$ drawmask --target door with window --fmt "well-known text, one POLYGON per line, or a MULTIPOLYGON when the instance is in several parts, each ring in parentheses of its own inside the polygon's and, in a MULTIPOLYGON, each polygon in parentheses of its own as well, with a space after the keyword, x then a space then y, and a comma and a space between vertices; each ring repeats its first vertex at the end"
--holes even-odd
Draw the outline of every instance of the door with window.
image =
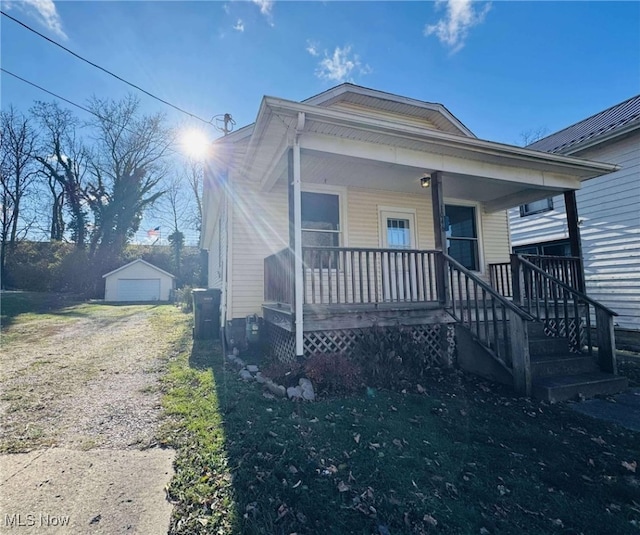
POLYGON ((381 247, 389 250, 381 255, 381 285, 384 301, 394 302, 399 301, 410 301, 418 297, 413 295, 411 289, 415 287, 416 274, 415 256, 405 252, 416 248, 416 233, 415 212, 410 210, 394 209, 380 209, 381 239, 381 247))

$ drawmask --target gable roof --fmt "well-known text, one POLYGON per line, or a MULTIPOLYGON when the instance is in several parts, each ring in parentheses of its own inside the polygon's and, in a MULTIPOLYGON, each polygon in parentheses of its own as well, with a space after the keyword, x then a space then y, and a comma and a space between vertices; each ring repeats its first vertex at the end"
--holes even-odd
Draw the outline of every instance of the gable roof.
POLYGON ((109 276, 125 269, 137 263, 141 263, 161 273, 171 277, 175 279, 175 276, 148 262, 142 259, 137 259, 133 261, 122 266, 103 275, 103 278, 109 276))
POLYGON ((475 138, 474 134, 442 104, 427 102, 349 83, 343 83, 301 102, 305 104, 324 107, 328 107, 338 103, 348 103, 368 108, 372 110, 378 109, 382 112, 411 116, 429 121, 442 131, 475 138))
POLYGON ((553 153, 570 153, 618 136, 640 127, 640 94, 609 108, 531 144, 526 148, 553 153))

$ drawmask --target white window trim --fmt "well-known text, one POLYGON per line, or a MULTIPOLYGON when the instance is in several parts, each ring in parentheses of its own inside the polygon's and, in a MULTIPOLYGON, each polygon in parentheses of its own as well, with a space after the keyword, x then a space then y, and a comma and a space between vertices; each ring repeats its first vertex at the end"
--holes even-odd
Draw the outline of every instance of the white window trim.
POLYGON ((414 242, 412 245, 412 249, 418 249, 418 244, 420 243, 418 234, 417 211, 415 208, 399 207, 393 206, 377 205, 378 213, 378 227, 379 245, 382 249, 386 246, 384 244, 386 227, 383 214, 386 212, 396 213, 400 215, 405 215, 410 216, 410 220, 413 224, 413 236, 414 242))
POLYGON ((347 211, 348 195, 346 187, 330 185, 309 183, 301 183, 301 192, 331 194, 338 195, 339 199, 339 247, 348 247, 348 238, 347 211))
POLYGON ((446 205, 474 207, 475 211, 477 233, 478 251, 478 258, 479 270, 471 270, 474 272, 483 275, 486 270, 484 256, 484 235, 482 223, 482 210, 481 203, 474 201, 463 200, 447 198, 444 198, 445 211, 446 213, 446 205))

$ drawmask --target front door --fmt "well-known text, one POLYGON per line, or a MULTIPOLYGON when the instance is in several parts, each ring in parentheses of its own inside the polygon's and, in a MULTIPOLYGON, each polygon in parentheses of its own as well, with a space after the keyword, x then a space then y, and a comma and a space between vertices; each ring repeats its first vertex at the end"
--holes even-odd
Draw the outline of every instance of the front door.
POLYGON ((401 301, 412 301, 416 296, 412 296, 411 288, 415 288, 416 269, 414 256, 404 252, 416 248, 415 211, 389 208, 391 209, 380 209, 381 236, 380 237, 381 247, 388 250, 382 256, 381 260, 382 264, 381 268, 383 300, 392 302, 401 301))

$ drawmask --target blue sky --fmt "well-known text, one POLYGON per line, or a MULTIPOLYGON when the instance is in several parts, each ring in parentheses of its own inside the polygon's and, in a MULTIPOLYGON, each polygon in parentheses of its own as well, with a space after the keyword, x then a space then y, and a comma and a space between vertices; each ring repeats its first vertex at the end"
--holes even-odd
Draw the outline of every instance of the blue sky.
MULTIPOLYGON (((300 101, 344 81, 428 101, 442 103, 480 138, 519 144, 523 130, 545 128, 550 133, 640 92, 640 2, 471 2, 466 0, 429 2, 298 2, 260 0, 248 1, 145 2, 21 0, 3 0, 1 9, 76 52, 170 102, 208 119, 217 114, 231 113, 239 127, 254 121, 263 94, 300 101)), ((1 20, 1 61, 4 68, 82 105, 92 95, 118 98, 133 89, 64 52, 3 16, 1 20)), ((35 99, 47 100, 51 97, 2 73, 2 107, 12 104, 25 111, 35 99)), ((146 111, 164 111, 172 121, 185 121, 184 116, 140 93, 146 111)))

